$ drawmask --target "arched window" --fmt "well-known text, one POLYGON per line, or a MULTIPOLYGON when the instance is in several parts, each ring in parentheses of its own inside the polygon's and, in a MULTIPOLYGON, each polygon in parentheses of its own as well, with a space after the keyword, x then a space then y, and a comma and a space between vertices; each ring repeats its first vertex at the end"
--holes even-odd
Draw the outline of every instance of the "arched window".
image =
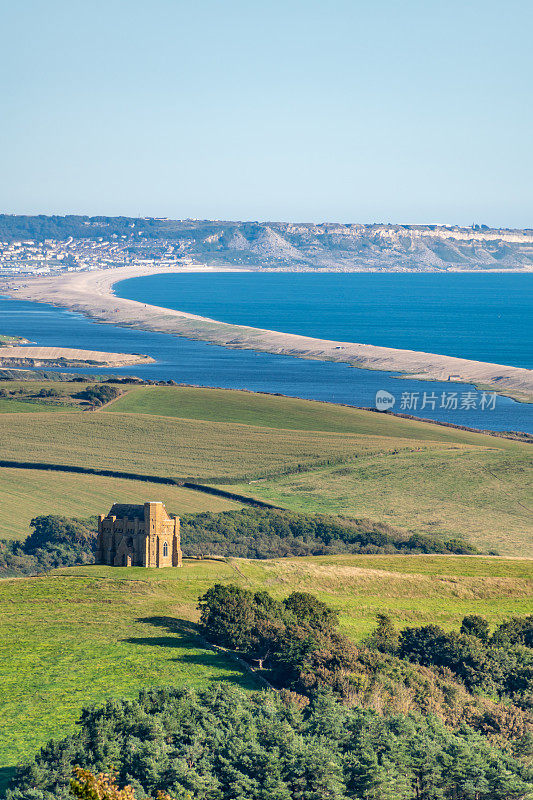
POLYGON ((163 545, 163 557, 168 557, 168 545, 166 541, 163 545))

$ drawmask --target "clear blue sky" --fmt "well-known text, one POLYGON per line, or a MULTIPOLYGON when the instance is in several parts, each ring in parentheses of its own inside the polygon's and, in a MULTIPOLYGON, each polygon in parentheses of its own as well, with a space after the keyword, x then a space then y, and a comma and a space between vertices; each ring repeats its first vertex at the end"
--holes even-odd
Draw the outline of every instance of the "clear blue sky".
POLYGON ((450 222, 533 227, 533 64, 531 0, 319 0, 142 0, 14 0, 2 3, 0 170, 0 210, 15 213, 74 213, 268 220, 383 222, 450 222))

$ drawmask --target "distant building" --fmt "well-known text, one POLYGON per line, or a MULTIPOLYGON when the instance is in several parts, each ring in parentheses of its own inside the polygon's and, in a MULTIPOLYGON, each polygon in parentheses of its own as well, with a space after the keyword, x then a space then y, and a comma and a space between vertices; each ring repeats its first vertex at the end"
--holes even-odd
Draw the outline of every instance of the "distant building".
POLYGON ((163 502, 147 502, 142 505, 114 504, 108 514, 99 516, 96 558, 97 563, 113 566, 137 566, 161 568, 166 567, 180 567, 182 563, 182 553, 180 547, 180 518, 168 516, 163 502))

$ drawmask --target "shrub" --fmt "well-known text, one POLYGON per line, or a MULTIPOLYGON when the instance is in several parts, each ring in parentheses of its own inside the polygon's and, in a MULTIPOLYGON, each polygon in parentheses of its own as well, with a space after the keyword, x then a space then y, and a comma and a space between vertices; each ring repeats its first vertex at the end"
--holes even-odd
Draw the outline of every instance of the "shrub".
POLYGON ((477 637, 484 642, 488 642, 490 631, 488 621, 484 618, 478 615, 466 615, 463 619, 460 631, 463 634, 477 637))
POLYGON ((384 653, 388 653, 392 654, 397 653, 399 646, 399 635, 392 622, 389 616, 382 614, 377 614, 378 626, 369 637, 365 640, 365 644, 369 647, 384 653))
POLYGON ((529 648, 533 648, 533 614, 523 618, 514 617, 500 625, 496 630, 492 638, 492 642, 495 646, 524 645, 529 648))
POLYGON ((104 384, 98 384, 96 385, 90 386, 78 393, 75 397, 86 400, 93 406, 100 406, 116 398, 121 393, 116 387, 104 384))

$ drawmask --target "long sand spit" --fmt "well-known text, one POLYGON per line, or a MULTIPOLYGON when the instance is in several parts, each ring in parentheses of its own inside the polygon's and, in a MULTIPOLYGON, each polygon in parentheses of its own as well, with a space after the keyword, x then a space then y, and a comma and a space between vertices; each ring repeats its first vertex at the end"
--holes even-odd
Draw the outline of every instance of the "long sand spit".
POLYGON ((116 297, 113 293, 113 284, 126 279, 163 273, 239 271, 230 269, 177 265, 163 269, 146 266, 132 266, 67 274, 55 277, 38 277, 0 284, 0 291, 14 298, 46 303, 80 312, 98 321, 139 329, 168 333, 237 349, 249 349, 303 358, 347 363, 359 368, 400 372, 417 379, 470 383, 524 402, 533 402, 533 371, 523 368, 477 361, 442 355, 357 343, 327 340, 221 322, 200 316, 116 297))
POLYGON ((154 358, 138 354, 129 354, 60 347, 32 346, 18 346, 6 345, 0 347, 0 367, 17 366, 19 362, 31 362, 29 366, 42 366, 57 365, 66 367, 70 366, 95 364, 104 367, 119 367, 150 363, 154 363, 154 358))

